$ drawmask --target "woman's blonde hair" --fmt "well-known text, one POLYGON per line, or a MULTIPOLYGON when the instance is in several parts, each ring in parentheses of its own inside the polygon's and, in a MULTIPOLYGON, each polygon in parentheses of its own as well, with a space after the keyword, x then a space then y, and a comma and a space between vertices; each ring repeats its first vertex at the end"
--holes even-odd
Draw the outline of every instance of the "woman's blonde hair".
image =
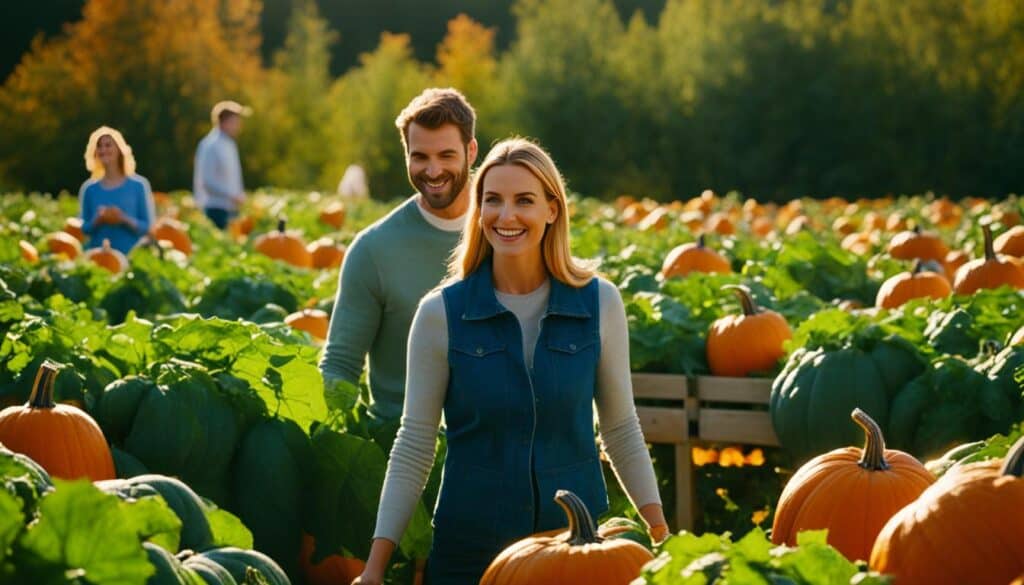
POLYGON ((449 264, 448 275, 449 281, 464 279, 478 269, 482 262, 492 254, 492 247, 484 235, 480 221, 484 181, 491 168, 503 165, 518 165, 528 171, 542 183, 547 199, 555 201, 558 209, 556 220, 547 227, 541 245, 543 262, 549 274, 564 284, 575 287, 583 287, 594 277, 594 272, 583 266, 571 256, 568 208, 564 181, 550 155, 538 145, 524 138, 515 137, 501 141, 492 148, 475 175, 471 186, 469 211, 459 245, 454 251, 449 264))
POLYGON ((120 164, 121 170, 127 177, 136 173, 136 163, 131 149, 119 131, 107 126, 101 126, 91 133, 84 155, 86 169, 90 172, 93 179, 102 179, 105 175, 105 169, 96 157, 96 151, 100 138, 105 135, 111 137, 120 151, 120 164))

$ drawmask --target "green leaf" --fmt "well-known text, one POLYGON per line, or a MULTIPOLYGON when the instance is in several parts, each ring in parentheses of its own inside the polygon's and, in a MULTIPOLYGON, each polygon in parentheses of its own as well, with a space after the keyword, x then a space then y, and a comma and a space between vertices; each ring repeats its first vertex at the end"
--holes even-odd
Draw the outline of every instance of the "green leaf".
POLYGON ((319 546, 329 550, 338 550, 343 547, 351 551, 358 557, 366 558, 374 529, 380 493, 386 468, 386 458, 380 447, 373 442, 345 433, 338 433, 320 426, 312 437, 315 471, 310 505, 307 511, 307 524, 319 546))
POLYGON ((219 508, 207 501, 207 508, 203 510, 212 531, 214 547, 235 547, 247 550, 253 548, 253 535, 237 516, 225 510, 219 508))
POLYGON ((425 559, 429 554, 432 541, 433 531, 430 517, 422 500, 417 503, 409 524, 399 544, 399 548, 406 557, 414 559, 425 559))
POLYGON ((0 566, 6 557, 7 553, 15 539, 22 530, 24 526, 21 501, 13 495, 5 491, 0 490, 0 566))
POLYGON ((119 503, 122 515, 126 523, 130 524, 142 540, 148 540, 170 551, 177 551, 179 546, 182 522, 161 497, 146 497, 130 501, 122 500, 119 503))
POLYGON ((22 547, 44 561, 62 566, 69 570, 80 570, 90 582, 108 585, 143 585, 154 570, 141 546, 135 524, 125 520, 119 498, 101 492, 87 481, 67 482, 55 479, 57 489, 44 497, 40 503, 40 520, 29 529, 20 541, 22 547))

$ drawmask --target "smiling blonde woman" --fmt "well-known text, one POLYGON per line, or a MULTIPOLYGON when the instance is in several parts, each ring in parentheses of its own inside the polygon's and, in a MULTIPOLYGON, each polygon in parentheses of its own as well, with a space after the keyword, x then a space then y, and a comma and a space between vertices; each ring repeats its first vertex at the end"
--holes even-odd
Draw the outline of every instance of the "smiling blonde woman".
POLYGON ((107 126, 100 126, 90 136, 84 153, 85 165, 91 176, 81 187, 79 193, 80 216, 83 223, 83 232, 89 238, 85 247, 92 248, 101 246, 104 240, 109 240, 112 247, 126 254, 151 227, 155 214, 153 198, 149 182, 136 172, 136 163, 132 150, 120 132, 107 126))
POLYGON ((494 146, 475 176, 466 227, 450 266, 450 280, 422 300, 410 332, 405 406, 382 492, 374 541, 365 573, 354 583, 377 584, 421 494, 433 462, 435 438, 443 412, 448 450, 433 521, 436 532, 425 572, 430 585, 476 585, 491 560, 508 545, 533 533, 565 527, 565 516, 553 499, 557 489, 567 489, 580 496, 595 519, 608 509, 607 493, 593 431, 595 402, 601 437, 619 481, 644 518, 655 541, 665 538, 667 530, 655 477, 633 402, 625 310, 617 288, 572 260, 564 182, 550 156, 534 142, 512 138, 494 146))

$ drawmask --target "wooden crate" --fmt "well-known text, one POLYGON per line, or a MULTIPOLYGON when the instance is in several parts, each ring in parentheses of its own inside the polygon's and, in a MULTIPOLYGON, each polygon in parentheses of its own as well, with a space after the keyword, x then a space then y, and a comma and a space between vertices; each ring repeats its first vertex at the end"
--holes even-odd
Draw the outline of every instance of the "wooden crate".
POLYGON ((771 425, 768 404, 772 380, 768 379, 699 376, 691 380, 681 375, 634 373, 632 377, 634 396, 638 403, 637 410, 645 438, 650 443, 672 444, 675 449, 675 483, 676 517, 668 519, 673 531, 693 529, 695 517, 695 496, 691 449, 695 443, 714 442, 777 446, 778 441, 771 425), (656 400, 657 406, 645 404, 656 400))

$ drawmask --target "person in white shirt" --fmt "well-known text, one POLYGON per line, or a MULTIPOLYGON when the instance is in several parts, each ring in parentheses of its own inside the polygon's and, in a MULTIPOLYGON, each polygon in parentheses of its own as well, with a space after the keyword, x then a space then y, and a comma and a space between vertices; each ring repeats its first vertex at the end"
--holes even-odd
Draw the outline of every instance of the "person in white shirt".
POLYGON ((220 229, 226 229, 229 220, 236 215, 240 206, 246 198, 243 185, 241 165, 236 140, 242 128, 242 118, 251 115, 252 109, 233 101, 221 101, 214 105, 211 112, 213 128, 199 143, 196 151, 194 165, 194 194, 197 206, 203 209, 209 219, 220 229))

